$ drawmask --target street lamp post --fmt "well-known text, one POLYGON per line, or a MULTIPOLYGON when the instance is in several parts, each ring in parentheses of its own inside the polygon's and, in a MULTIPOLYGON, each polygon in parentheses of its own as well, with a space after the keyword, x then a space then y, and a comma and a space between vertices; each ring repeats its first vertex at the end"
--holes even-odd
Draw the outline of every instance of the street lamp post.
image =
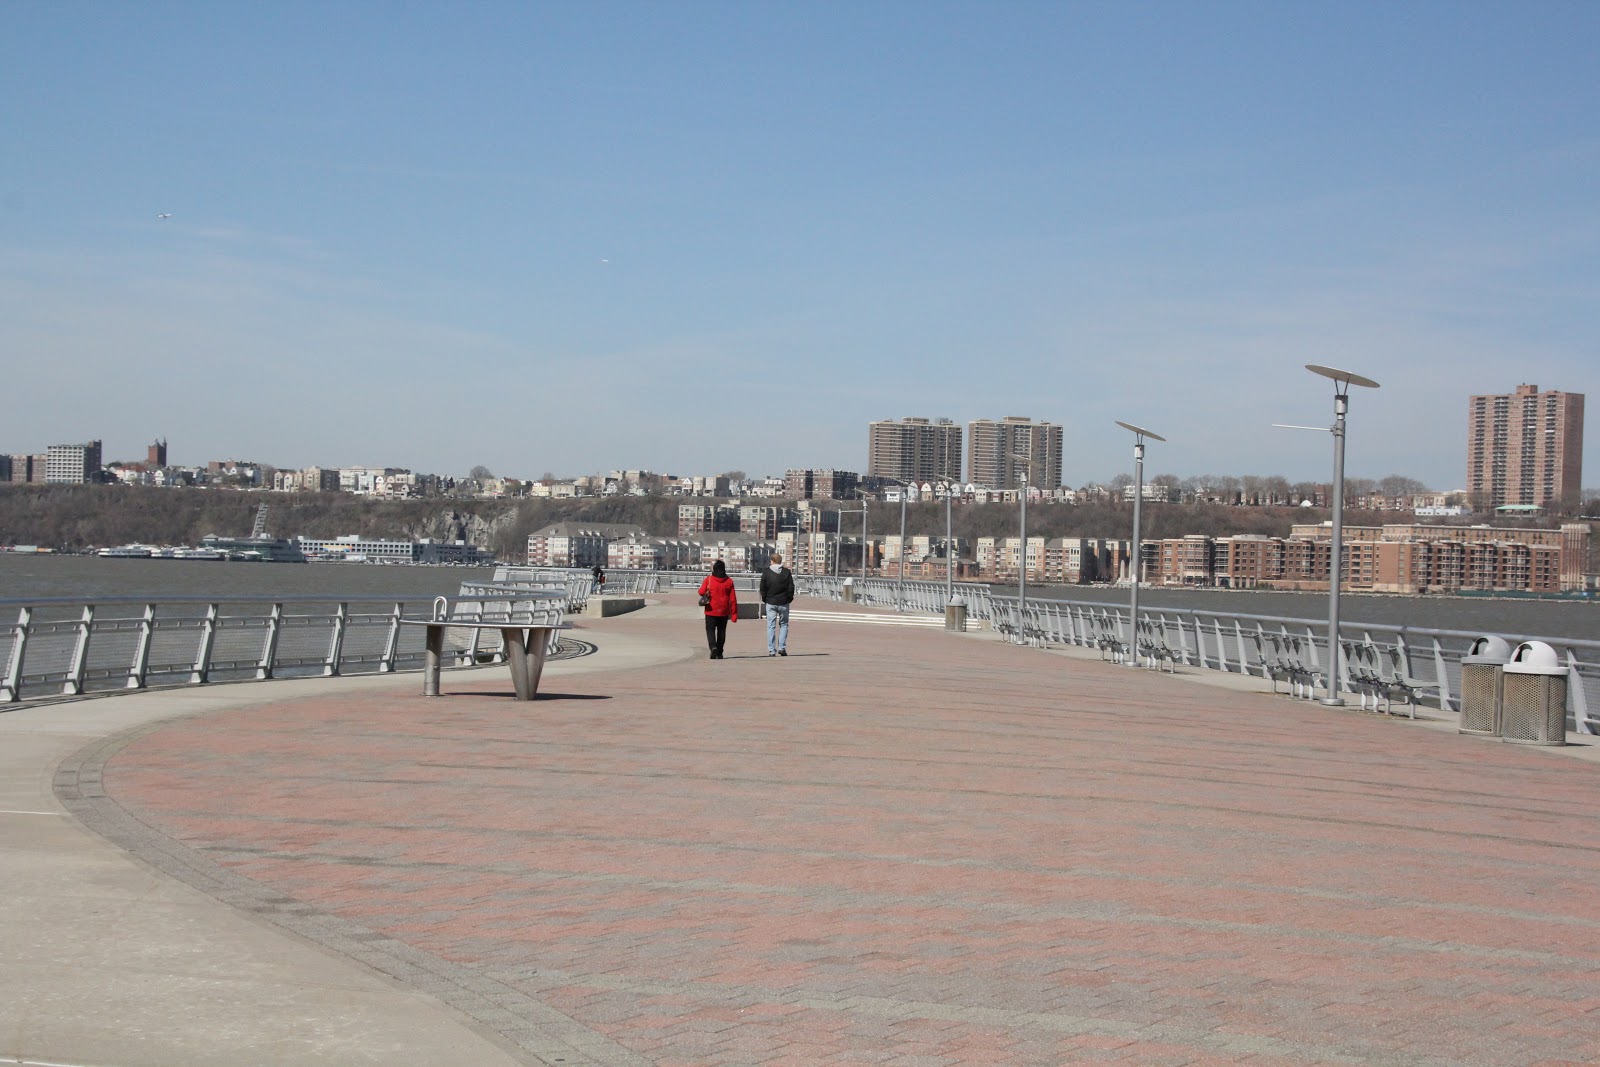
POLYGON ((1164 442, 1165 438, 1147 429, 1127 422, 1117 421, 1117 425, 1134 433, 1135 485, 1132 542, 1130 612, 1128 647, 1131 654, 1127 662, 1134 666, 1138 666, 1138 601, 1142 567, 1142 541, 1141 526, 1143 483, 1143 463, 1146 438, 1164 442))
POLYGON ((952 499, 953 495, 952 487, 948 482, 945 486, 946 512, 946 539, 945 552, 947 560, 947 587, 946 606, 954 603, 953 579, 954 575, 952 499))
POLYGON ((900 527, 898 556, 899 560, 896 599, 896 607, 899 612, 905 610, 903 593, 904 589, 906 552, 906 515, 908 491, 907 483, 900 481, 900 527))
POLYGON ((1328 636, 1329 664, 1326 676, 1326 696, 1321 703, 1331 706, 1341 706, 1345 703, 1340 695, 1339 670, 1340 589, 1342 578, 1342 522, 1346 425, 1349 387, 1353 385, 1378 389, 1379 383, 1349 371, 1317 365, 1306 365, 1306 369, 1335 382, 1335 423, 1330 429, 1334 439, 1334 493, 1331 536, 1329 630, 1328 636))
POLYGON ((1020 462, 1023 467, 1020 507, 1020 545, 1018 561, 1019 568, 1018 597, 1017 643, 1027 644, 1025 618, 1026 602, 1027 550, 1026 520, 1028 488, 1031 477, 1032 457, 1018 454, 1011 454, 1012 459, 1020 462))

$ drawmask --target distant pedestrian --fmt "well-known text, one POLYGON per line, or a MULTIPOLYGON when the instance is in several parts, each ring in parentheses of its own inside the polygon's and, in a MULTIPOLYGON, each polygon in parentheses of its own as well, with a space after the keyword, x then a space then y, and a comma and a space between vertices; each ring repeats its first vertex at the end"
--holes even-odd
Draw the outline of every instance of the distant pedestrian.
POLYGON ((592 583, 591 594, 597 595, 602 593, 606 580, 606 576, 601 566, 597 563, 592 570, 592 583))
POLYGON ((790 605, 794 599, 796 590, 793 574, 783 563, 782 554, 775 552, 771 556, 769 568, 762 572, 760 583, 760 595, 766 611, 768 656, 787 656, 786 646, 789 629, 790 605))
POLYGON ((737 621, 738 607, 734 583, 727 575, 725 563, 718 559, 713 565, 711 574, 704 579, 699 588, 700 602, 704 609, 706 634, 711 659, 723 659, 727 626, 730 621, 737 621))

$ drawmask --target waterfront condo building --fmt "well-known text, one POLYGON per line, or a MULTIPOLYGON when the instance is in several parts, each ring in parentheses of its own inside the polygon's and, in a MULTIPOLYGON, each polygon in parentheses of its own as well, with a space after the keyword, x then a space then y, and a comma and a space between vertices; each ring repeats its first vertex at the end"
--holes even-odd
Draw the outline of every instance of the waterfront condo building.
POLYGON ((909 417, 899 420, 882 420, 869 423, 868 475, 878 477, 923 483, 960 481, 962 465, 962 429, 947 417, 936 420, 909 417))
POLYGON ((1045 421, 1036 423, 1028 417, 1008 416, 998 421, 978 420, 968 424, 968 482, 996 489, 1016 487, 1025 472, 1032 487, 1055 489, 1061 487, 1063 445, 1062 426, 1045 421), (1017 456, 1030 457, 1028 462, 1018 461, 1017 456))
POLYGON ((1553 390, 1540 392, 1537 385, 1522 384, 1512 394, 1480 395, 1469 398, 1467 484, 1473 505, 1482 508, 1516 505, 1544 506, 1576 502, 1581 490, 1581 473, 1584 395, 1553 390))
POLYGON ((46 455, 46 481, 55 484, 79 484, 98 481, 102 468, 102 444, 99 439, 85 444, 50 446, 46 455))

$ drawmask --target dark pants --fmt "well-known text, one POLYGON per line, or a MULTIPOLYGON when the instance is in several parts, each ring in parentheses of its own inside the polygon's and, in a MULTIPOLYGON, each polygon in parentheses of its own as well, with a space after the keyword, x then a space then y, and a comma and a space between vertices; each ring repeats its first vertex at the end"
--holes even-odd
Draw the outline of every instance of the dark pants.
POLYGON ((729 617, 706 615, 705 623, 708 646, 714 658, 722 658, 729 617))

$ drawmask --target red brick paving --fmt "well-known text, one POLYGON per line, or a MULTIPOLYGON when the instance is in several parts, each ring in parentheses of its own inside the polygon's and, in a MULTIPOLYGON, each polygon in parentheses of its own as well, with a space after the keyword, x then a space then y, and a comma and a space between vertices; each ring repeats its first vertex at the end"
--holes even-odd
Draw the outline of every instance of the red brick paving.
MULTIPOLYGON (((545 678, 552 699, 516 705, 498 671, 454 677, 448 697, 429 701, 409 689, 291 702, 179 722, 130 743, 105 766, 107 793, 151 826, 273 890, 515 988, 608 1040, 620 1059, 666 1065, 967 1064, 1550 1064, 1600 1062, 1600 770, 1583 762, 1279 697, 1236 693, 1144 672, 919 629, 797 622, 789 659, 767 659, 759 622, 733 626, 728 660, 545 678)), ((642 614, 607 620, 602 627, 700 644, 700 625, 642 614)))

